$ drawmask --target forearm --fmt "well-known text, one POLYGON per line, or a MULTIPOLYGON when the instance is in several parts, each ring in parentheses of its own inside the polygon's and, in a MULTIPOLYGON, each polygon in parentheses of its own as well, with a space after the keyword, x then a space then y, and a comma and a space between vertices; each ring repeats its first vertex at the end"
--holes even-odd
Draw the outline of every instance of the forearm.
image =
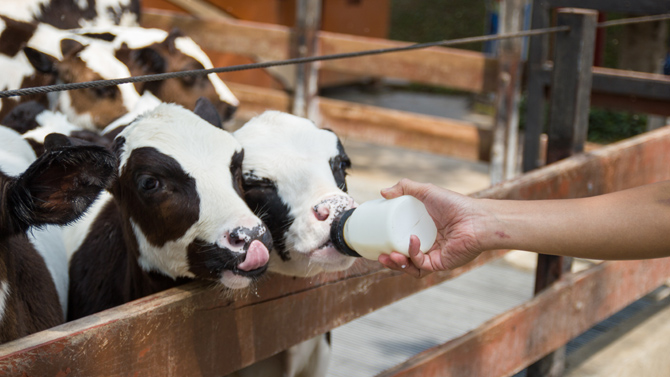
POLYGON ((532 251, 549 254, 598 259, 640 259, 670 256, 670 182, 665 182, 601 196, 579 199, 535 201, 485 200, 480 201, 481 207, 487 215, 477 231, 478 240, 483 249, 499 249, 506 248, 532 251))

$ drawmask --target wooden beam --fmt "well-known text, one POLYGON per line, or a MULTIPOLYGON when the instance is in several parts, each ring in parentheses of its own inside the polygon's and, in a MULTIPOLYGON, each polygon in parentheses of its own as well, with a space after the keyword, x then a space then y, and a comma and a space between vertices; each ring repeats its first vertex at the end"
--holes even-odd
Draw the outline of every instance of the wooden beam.
MULTIPOLYGON (((60 373, 82 376, 99 375, 141 375, 154 376, 177 375, 201 376, 224 375, 412 294, 456 276, 502 255, 500 251, 484 253, 472 264, 448 273, 433 274, 419 280, 381 268, 377 263, 361 260, 348 272, 299 279, 271 276, 259 283, 257 294, 230 298, 207 284, 193 283, 163 292, 75 321, 0 346, 0 370, 7 376, 54 376, 60 373)), ((494 198, 529 199, 580 197, 619 190, 670 178, 670 128, 663 128, 589 153, 573 157, 478 193, 473 196, 494 198)), ((643 295, 648 287, 634 283, 625 285, 626 290, 643 295)), ((617 305, 625 305, 630 297, 623 295, 617 305)), ((612 290, 610 284, 606 290, 617 294, 622 287, 612 290)), ((492 359, 498 350, 490 350, 492 359)))
POLYGON ((633 1, 627 0, 551 0, 542 0, 548 2, 552 8, 566 7, 573 8, 577 8, 592 9, 608 13, 622 13, 642 15, 646 15, 670 13, 670 1, 666 0, 637 0, 633 1))
MULTIPOLYGON (((662 115, 670 115, 670 77, 665 75, 630 71, 599 67, 592 67, 593 76, 592 85, 593 105, 627 111, 634 111, 662 115)), ((543 87, 547 86, 553 71, 552 63, 547 63, 540 75, 543 87)))
MULTIPOLYGON (((477 93, 490 92, 495 90, 495 79, 497 72, 497 62, 480 53, 449 48, 436 47, 421 50, 323 62, 321 69, 366 76, 397 78, 430 85, 441 86, 477 93)), ((287 59, 289 57, 290 31, 288 27, 246 21, 199 18, 180 15, 169 12, 151 11, 142 14, 142 26, 169 30, 176 26, 207 50, 239 54, 266 61, 287 59)), ((373 38, 350 36, 336 33, 320 32, 318 36, 320 54, 330 54, 404 46, 408 43, 373 38)))
MULTIPOLYGON (((557 22, 559 26, 570 26, 570 31, 566 33, 559 33, 555 36, 554 53, 554 66, 551 85, 552 91, 550 106, 547 156, 547 163, 552 163, 584 150, 588 130, 592 76, 591 68, 594 56, 597 15, 597 11, 569 8, 565 8, 558 11, 557 22)), ((534 293, 541 292, 571 270, 572 258, 542 254, 538 254, 534 293)), ((527 371, 527 377, 562 377, 565 367, 565 349, 561 348, 530 365, 527 371)))
POLYGON ((381 373, 377 377, 509 376, 513 375, 545 354, 558 348, 588 329, 664 283, 670 275, 670 258, 653 260, 606 262, 575 275, 569 275, 531 300, 490 320, 467 334, 421 353, 398 366, 381 373))

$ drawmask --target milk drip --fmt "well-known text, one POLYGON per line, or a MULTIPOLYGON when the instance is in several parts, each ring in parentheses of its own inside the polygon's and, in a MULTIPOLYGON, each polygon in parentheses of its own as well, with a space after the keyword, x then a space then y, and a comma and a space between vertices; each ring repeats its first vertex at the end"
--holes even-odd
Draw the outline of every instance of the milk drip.
POLYGON ((368 201, 355 208, 344 212, 340 218, 334 221, 331 228, 331 239, 337 250, 346 255, 376 260, 380 254, 388 254, 392 251, 396 251, 408 256, 410 235, 416 235, 421 241, 420 250, 425 253, 433 246, 437 235, 437 229, 434 222, 421 201, 409 195, 404 195, 390 200, 382 199, 368 201))

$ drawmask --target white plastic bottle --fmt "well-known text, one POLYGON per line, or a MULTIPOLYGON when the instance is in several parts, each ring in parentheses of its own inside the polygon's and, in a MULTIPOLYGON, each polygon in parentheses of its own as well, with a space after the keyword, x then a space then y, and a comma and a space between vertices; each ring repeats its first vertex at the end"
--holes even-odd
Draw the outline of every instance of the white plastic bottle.
POLYGON ((433 246, 437 235, 437 229, 434 222, 421 201, 409 195, 388 200, 382 199, 368 201, 353 209, 344 212, 341 217, 332 224, 331 231, 331 239, 337 250, 346 255, 374 260, 382 253, 388 254, 392 251, 396 251, 408 256, 410 235, 417 235, 421 241, 420 250, 425 253, 433 246))

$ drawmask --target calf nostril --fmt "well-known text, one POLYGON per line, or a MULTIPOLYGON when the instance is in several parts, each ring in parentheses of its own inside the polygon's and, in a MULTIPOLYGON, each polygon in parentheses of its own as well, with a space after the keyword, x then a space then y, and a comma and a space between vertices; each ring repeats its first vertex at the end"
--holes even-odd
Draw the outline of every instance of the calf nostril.
POLYGON ((320 221, 324 221, 329 218, 330 213, 330 209, 328 205, 321 204, 314 207, 313 210, 315 217, 320 221))
POLYGON ((232 232, 234 233, 229 233, 227 236, 227 240, 230 246, 234 248, 242 248, 245 246, 246 240, 244 236, 239 234, 238 232, 232 232))

